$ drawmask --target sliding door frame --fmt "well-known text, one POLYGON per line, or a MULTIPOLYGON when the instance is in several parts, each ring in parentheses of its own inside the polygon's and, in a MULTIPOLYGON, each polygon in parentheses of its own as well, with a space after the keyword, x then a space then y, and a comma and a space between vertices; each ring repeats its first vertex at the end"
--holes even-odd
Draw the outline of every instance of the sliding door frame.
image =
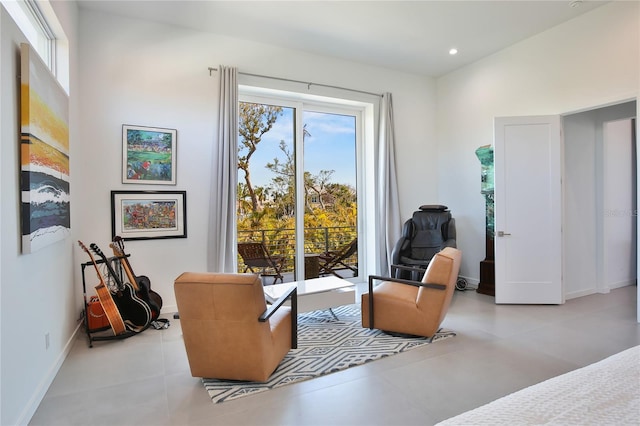
MULTIPOLYGON (((305 192, 299 188, 304 188, 304 110, 323 113, 355 116, 357 219, 356 231, 358 236, 358 277, 348 278, 349 281, 359 282, 363 281, 367 270, 367 249, 369 245, 366 229, 373 228, 374 220, 373 212, 365 213, 370 210, 365 207, 372 201, 367 193, 373 194, 372 188, 367 188, 364 178, 372 173, 366 171, 374 165, 367 164, 369 145, 367 139, 372 139, 373 131, 372 117, 374 106, 366 103, 333 98, 326 98, 315 96, 306 96, 300 93, 271 90, 240 85, 239 102, 246 102, 294 108, 294 138, 296 178, 296 195, 295 238, 296 248, 295 271, 304 271, 304 222, 305 192), (371 222, 371 227, 367 226, 371 222)), ((294 278, 297 280, 304 279, 298 275, 294 278)))

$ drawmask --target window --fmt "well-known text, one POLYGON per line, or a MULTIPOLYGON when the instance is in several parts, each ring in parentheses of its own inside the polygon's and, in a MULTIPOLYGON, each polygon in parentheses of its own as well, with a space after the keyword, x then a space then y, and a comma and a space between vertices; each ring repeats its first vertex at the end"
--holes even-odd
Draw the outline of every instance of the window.
MULTIPOLYGON (((238 196, 238 241, 259 241, 264 243, 270 255, 285 258, 284 274, 285 282, 314 277, 318 267, 304 263, 327 251, 336 251, 348 246, 355 240, 361 243, 364 238, 358 235, 365 217, 363 213, 364 194, 361 176, 363 167, 363 132, 366 106, 362 104, 352 104, 330 99, 304 99, 288 97, 283 93, 256 96, 241 88, 239 133, 238 196)), ((355 252, 344 258, 335 268, 335 273, 346 279, 356 279, 359 275, 359 253, 355 252)), ((239 258, 239 271, 245 271, 243 259, 239 258)))
POLYGON ((49 2, 37 2, 33 0, 0 0, 29 42, 65 89, 69 92, 68 57, 68 43, 61 26, 49 2), (66 59, 61 61, 58 59, 66 59))

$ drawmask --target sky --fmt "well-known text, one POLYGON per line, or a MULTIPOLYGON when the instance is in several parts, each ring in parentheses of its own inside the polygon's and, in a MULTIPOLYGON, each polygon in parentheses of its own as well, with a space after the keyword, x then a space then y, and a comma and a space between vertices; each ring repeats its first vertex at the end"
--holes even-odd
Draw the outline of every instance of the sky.
MULTIPOLYGON (((335 170, 329 182, 348 184, 356 188, 356 159, 355 116, 341 115, 304 111, 303 120, 310 135, 305 138, 304 155, 305 170, 316 176, 322 170, 335 170)), ((285 155, 279 148, 280 141, 284 140, 287 144, 288 149, 293 152, 294 127, 293 108, 283 108, 283 114, 279 117, 270 131, 263 136, 250 162, 250 170, 252 178, 252 183, 256 186, 268 186, 274 174, 264 167, 266 163, 271 162, 277 157, 282 163, 286 161, 285 155)), ((239 182, 244 182, 244 174, 239 172, 239 182)))

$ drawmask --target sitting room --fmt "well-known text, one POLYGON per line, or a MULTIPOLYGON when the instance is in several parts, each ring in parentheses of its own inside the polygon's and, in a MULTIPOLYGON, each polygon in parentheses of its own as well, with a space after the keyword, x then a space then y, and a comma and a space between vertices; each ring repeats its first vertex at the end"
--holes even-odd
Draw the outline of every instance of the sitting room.
MULTIPOLYGON (((488 418, 485 403, 521 402, 549 380, 598 368, 614 370, 608 360, 640 345, 637 285, 637 174, 635 141, 618 150, 608 135, 622 133, 635 139, 640 88, 640 3, 633 1, 365 1, 361 2, 2 0, 0 11, 1 226, 0 273, 0 425, 254 424, 339 425, 474 424, 488 418), (191 291, 180 301, 179 276, 192 282, 212 274, 246 274, 272 307, 297 283, 296 306, 289 298, 282 306, 295 317, 297 343, 284 342, 258 381, 232 388, 194 372, 189 345, 193 340, 193 305, 212 301, 191 291), (384 314, 384 303, 369 305, 369 295, 384 291, 403 226, 425 204, 450 213, 456 224, 442 240, 455 235, 457 277, 434 329, 393 330, 395 321, 417 317, 422 312, 384 314), (124 338, 90 340, 84 327, 89 299, 118 275, 148 305, 141 323, 123 317, 124 338), (497 128, 515 117, 551 117, 560 140, 550 148, 553 173, 535 157, 518 163, 506 161, 497 128), (324 364, 307 377, 298 369, 276 386, 256 384, 278 378, 307 346, 316 349, 304 362, 324 364), (484 146, 495 150, 495 212, 487 178, 476 151, 484 146), (63 222, 45 232, 29 231, 43 203, 63 222), (48 143, 38 131, 54 126, 57 157, 38 163, 39 147, 48 143), (539 184, 554 181, 553 206, 529 208, 539 184), (333 358, 320 351, 329 331, 346 336, 335 347, 357 349, 333 358), (495 291, 485 291, 482 267, 495 254, 495 291), (514 208, 503 210, 505 178, 509 185, 521 184, 514 208), (551 299, 535 299, 536 287, 555 271, 551 299), (36 119, 39 106, 46 103, 63 125, 36 119), (262 257, 256 264, 239 245, 257 242, 262 257), (99 253, 111 258, 110 245, 121 268, 112 275, 99 253), (370 345, 395 346, 389 353, 355 344, 356 333, 370 345), (520 245, 516 221, 538 245, 520 245), (252 110, 267 116, 248 132, 252 110), (36 97, 44 68, 50 84, 36 97), (43 181, 34 178, 44 169, 56 171, 43 181), (155 134, 154 143, 143 143, 144 134, 155 134), (138 158, 139 151, 164 161, 138 158), (247 172, 242 161, 261 166, 247 172), (290 191, 289 181, 297 182, 302 190, 290 191), (121 234, 127 247, 115 244, 121 234)), ((606 407, 637 408, 638 386, 602 404, 603 423, 624 424, 625 412, 610 413, 606 407)), ((520 411, 520 424, 536 424, 537 409, 520 411)), ((444 283, 427 282, 414 292, 443 291, 444 283)), ((593 407, 567 404, 583 420, 593 407)), ((262 319, 275 328, 277 315, 262 319)), ((228 305, 213 303, 218 312, 228 305)))

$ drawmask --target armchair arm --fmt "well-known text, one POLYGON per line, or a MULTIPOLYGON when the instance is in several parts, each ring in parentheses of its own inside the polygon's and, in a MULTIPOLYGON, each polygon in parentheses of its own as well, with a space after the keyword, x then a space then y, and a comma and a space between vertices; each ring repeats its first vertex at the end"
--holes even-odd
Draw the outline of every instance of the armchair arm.
POLYGON ((424 283, 417 281, 382 276, 370 275, 368 282, 368 289, 369 295, 368 299, 369 309, 369 329, 374 329, 374 300, 373 283, 375 280, 384 281, 394 282, 413 286, 418 287, 424 287, 439 290, 446 290, 446 285, 441 284, 429 283, 424 283))
POLYGON ((261 322, 265 322, 284 304, 287 299, 291 299, 291 349, 297 349, 297 286, 294 286, 286 292, 274 303, 268 307, 258 319, 261 322))
POLYGON ((411 266, 399 264, 391 264, 391 277, 398 278, 398 270, 411 272, 411 277, 413 281, 417 281, 421 280, 426 270, 426 268, 411 266))
POLYGON ((336 252, 330 251, 326 251, 319 254, 318 255, 319 259, 324 260, 326 261, 331 260, 336 257, 336 252))
POLYGON ((373 288, 373 281, 376 280, 392 282, 409 285, 417 287, 421 287, 430 288, 438 290, 446 290, 446 285, 441 284, 429 283, 425 283, 418 281, 397 278, 380 276, 370 275, 369 278, 369 291, 371 292, 373 288))

